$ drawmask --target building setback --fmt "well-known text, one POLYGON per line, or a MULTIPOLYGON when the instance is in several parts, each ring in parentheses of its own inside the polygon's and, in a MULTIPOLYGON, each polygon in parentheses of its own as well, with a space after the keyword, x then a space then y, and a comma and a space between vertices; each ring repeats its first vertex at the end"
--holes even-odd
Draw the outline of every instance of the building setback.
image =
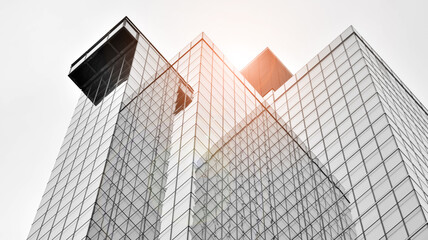
POLYGON ((71 66, 69 76, 82 92, 34 221, 28 239, 309 239, 428 239, 428 195, 428 111, 358 33, 351 26, 293 76, 268 48, 258 56, 241 72, 235 69, 204 33, 196 38, 172 60, 167 61, 128 18, 124 18, 71 66))

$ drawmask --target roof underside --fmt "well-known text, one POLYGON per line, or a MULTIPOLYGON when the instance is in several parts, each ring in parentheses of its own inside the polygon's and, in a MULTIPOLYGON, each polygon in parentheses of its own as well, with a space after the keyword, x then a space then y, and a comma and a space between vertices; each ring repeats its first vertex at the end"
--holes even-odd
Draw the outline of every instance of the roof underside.
POLYGON ((76 61, 73 65, 69 76, 73 81, 96 106, 101 101, 103 97, 107 96, 114 88, 109 88, 108 86, 116 85, 115 83, 103 84, 98 83, 100 74, 101 75, 130 49, 135 49, 137 42, 135 35, 129 32, 129 30, 125 27, 120 27, 113 35, 108 37, 108 39, 103 39, 104 43, 96 49, 90 49, 92 53, 84 59, 76 61), (95 84, 105 89, 98 89, 97 92, 102 92, 106 94, 97 94, 90 88, 95 84), (80 62, 77 65, 76 62, 80 62))

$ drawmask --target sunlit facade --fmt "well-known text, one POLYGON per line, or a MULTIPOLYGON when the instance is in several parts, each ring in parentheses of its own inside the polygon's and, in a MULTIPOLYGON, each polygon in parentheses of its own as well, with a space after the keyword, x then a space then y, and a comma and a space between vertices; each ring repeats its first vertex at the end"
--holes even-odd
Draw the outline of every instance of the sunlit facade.
POLYGON ((288 123, 291 129, 339 182, 351 203, 349 208, 352 214, 353 226, 358 237, 362 239, 378 239, 382 238, 393 239, 428 239, 427 220, 427 206, 428 119, 427 110, 358 33, 351 26, 315 57, 280 89, 271 95, 269 102, 273 102, 278 116, 288 123))
POLYGON ((172 60, 167 61, 133 24, 126 17, 72 65, 69 76, 83 92, 78 103, 30 232, 28 239, 312 239, 428 239, 427 212, 428 112, 353 28, 349 28, 293 76, 270 51, 253 61, 276 63, 268 78, 258 73, 266 72, 265 66, 254 70, 251 64, 241 72, 235 69, 205 34, 198 36, 172 60))

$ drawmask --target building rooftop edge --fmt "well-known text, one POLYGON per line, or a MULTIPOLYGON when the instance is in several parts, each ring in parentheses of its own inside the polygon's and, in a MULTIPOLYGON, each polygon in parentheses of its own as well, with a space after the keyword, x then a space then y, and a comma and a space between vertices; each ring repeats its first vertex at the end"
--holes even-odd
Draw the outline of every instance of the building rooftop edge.
POLYGON ((155 46, 150 41, 142 32, 130 19, 128 16, 126 16, 123 18, 116 24, 94 44, 87 50, 76 60, 71 64, 70 71, 70 73, 75 66, 76 68, 76 64, 78 63, 87 56, 92 51, 96 50, 96 48, 102 45, 104 40, 108 38, 111 33, 118 29, 121 24, 123 24, 128 23, 130 27, 137 32, 137 34, 143 37, 154 49, 161 57, 165 62, 170 63, 155 46))

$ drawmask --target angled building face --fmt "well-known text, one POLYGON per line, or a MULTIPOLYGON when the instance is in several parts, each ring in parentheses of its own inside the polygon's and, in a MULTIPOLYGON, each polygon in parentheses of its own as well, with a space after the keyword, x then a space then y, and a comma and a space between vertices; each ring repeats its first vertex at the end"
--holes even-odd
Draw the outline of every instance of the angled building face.
POLYGON ((428 121, 427 110, 413 95, 358 33, 351 27, 329 45, 279 90, 272 94, 270 101, 275 103, 275 109, 280 118, 284 119, 303 142, 341 184, 350 200, 350 209, 356 233, 359 238, 373 239, 386 238, 403 239, 410 237, 414 239, 425 239, 427 235, 426 224, 427 190, 426 185, 428 121))
POLYGON ((163 206, 163 215, 160 239, 215 239, 219 238, 238 239, 262 239, 304 237, 324 237, 332 238, 340 236, 347 238, 352 235, 352 229, 348 228, 351 219, 347 210, 348 200, 335 181, 328 178, 328 173, 290 131, 285 122, 274 117, 274 111, 244 77, 227 63, 223 55, 205 34, 197 38, 172 61, 174 67, 191 87, 194 91, 193 101, 185 110, 180 118, 176 136, 172 136, 172 152, 176 153, 170 159, 166 196, 163 206), (306 209, 307 216, 300 215, 299 209, 306 209))
POLYGON ((82 91, 80 98, 30 232, 28 239, 380 239, 424 239, 428 238, 427 209, 428 111, 414 96, 354 29, 349 28, 293 76, 268 48, 240 72, 235 69, 206 35, 202 34, 195 39, 172 60, 167 61, 126 17, 72 65, 69 76, 82 91))

